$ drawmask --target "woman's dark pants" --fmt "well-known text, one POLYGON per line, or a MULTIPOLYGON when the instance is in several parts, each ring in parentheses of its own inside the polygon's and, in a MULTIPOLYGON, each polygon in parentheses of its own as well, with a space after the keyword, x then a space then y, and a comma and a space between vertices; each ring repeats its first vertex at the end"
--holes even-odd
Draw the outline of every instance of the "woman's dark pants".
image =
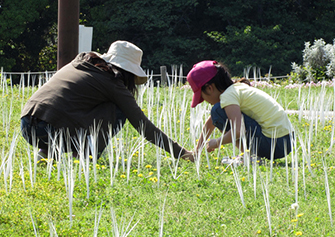
MULTIPOLYGON (((21 119, 21 129, 22 135, 28 143, 41 149, 48 150, 51 144, 49 144, 52 138, 54 138, 56 133, 60 131, 59 129, 56 129, 51 125, 33 116, 26 116, 21 119)), ((110 123, 112 127, 112 136, 116 135, 122 128, 126 120, 126 118, 122 111, 118 108, 116 108, 116 118, 114 122, 110 123)), ((108 131, 99 131, 98 142, 97 147, 98 145, 98 158, 106 147, 107 145, 106 139, 108 135, 108 131)), ((68 151, 67 146, 70 145, 73 152, 77 152, 78 144, 74 144, 74 140, 79 140, 71 136, 71 144, 65 144, 64 151, 68 151)), ((69 140, 69 137, 65 136, 65 129, 63 129, 63 141, 69 140)))

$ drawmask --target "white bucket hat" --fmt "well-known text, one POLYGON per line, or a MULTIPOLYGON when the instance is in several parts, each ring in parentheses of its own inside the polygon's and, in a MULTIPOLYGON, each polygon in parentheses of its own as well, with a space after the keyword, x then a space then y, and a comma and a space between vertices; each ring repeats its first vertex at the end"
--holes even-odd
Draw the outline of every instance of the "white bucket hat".
POLYGON ((140 66, 142 58, 143 53, 141 49, 135 45, 129 42, 125 41, 114 41, 111 45, 107 53, 100 56, 104 60, 126 71, 133 73, 135 76, 135 84, 144 84, 147 80, 147 76, 144 71, 140 66))

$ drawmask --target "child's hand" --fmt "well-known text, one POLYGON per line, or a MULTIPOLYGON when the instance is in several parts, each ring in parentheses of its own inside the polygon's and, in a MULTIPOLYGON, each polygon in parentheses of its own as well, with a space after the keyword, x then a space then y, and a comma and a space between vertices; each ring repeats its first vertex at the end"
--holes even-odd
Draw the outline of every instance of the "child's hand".
POLYGON ((207 142, 207 151, 210 152, 214 151, 215 149, 219 147, 219 140, 217 139, 211 139, 211 140, 207 142))

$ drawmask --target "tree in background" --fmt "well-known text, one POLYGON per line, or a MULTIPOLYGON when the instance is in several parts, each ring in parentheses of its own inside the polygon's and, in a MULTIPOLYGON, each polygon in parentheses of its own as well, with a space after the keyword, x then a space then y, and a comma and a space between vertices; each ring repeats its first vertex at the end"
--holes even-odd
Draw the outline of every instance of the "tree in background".
POLYGON ((177 0, 145 1, 141 0, 129 1, 114 0, 104 1, 82 0, 82 10, 88 23, 94 27, 94 47, 106 52, 110 43, 117 39, 130 40, 144 50, 143 66, 152 69, 158 69, 160 65, 183 64, 188 71, 196 62, 207 59, 215 59, 226 63, 233 75, 242 76, 244 69, 249 66, 259 67, 266 74, 272 65, 272 74, 277 75, 289 74, 291 67, 291 62, 301 62, 301 53, 305 41, 321 37, 328 41, 333 39, 333 22, 335 22, 335 0, 322 0, 318 1, 308 0, 238 0, 234 1, 218 0, 197 1, 193 0, 177 0))
POLYGON ((187 67, 190 67, 198 61, 210 54, 210 48, 208 44, 210 40, 204 33, 209 22, 204 15, 204 10, 206 7, 205 1, 187 0, 162 0, 158 1, 154 0, 125 0, 111 0, 107 1, 83 0, 81 4, 82 17, 87 24, 94 27, 93 47, 101 52, 106 52, 110 44, 116 40, 125 40, 130 41, 139 46, 144 51, 143 60, 143 68, 159 70, 160 65, 182 64, 187 67))
POLYGON ((322 37, 330 42, 334 37, 334 26, 332 22, 335 22, 335 0, 321 0, 317 1, 309 0, 300 1, 296 0, 249 0, 222 1, 213 1, 212 6, 208 11, 211 18, 219 22, 217 29, 213 31, 207 31, 207 35, 217 43, 217 50, 215 56, 223 60, 235 75, 241 75, 247 66, 254 66, 259 68, 266 73, 272 65, 273 75, 284 75, 290 72, 291 66, 291 62, 301 62, 301 53, 303 49, 305 41, 312 41, 318 37, 322 37))
MULTIPOLYGON (((144 51, 142 66, 146 69, 158 71, 161 65, 183 64, 185 72, 191 69, 194 64, 201 60, 214 59, 224 62, 230 69, 233 76, 242 76, 245 68, 252 66, 260 68, 263 74, 267 73, 272 65, 272 75, 282 75, 289 74, 291 70, 291 62, 302 63, 302 51, 304 47, 304 42, 322 38, 327 42, 331 42, 334 38, 335 6, 335 0, 238 0, 232 1, 222 0, 80 0, 80 23, 89 26, 93 26, 93 50, 103 53, 107 51, 111 43, 116 40, 125 40, 133 42, 144 51)), ((39 70, 52 70, 56 68, 57 26, 57 1, 45 0, 0 0, 0 65, 4 66, 6 70, 18 71, 39 70)))
MULTIPOLYGON (((27 0, 23 1, 17 0, 0 0, 0 7, 0 64, 4 69, 6 71, 39 71, 41 68, 39 63, 40 53, 44 48, 53 44, 55 42, 50 42, 50 30, 57 20, 57 1, 47 0, 27 0)), ((53 65, 53 58, 48 56, 47 62, 53 65)))

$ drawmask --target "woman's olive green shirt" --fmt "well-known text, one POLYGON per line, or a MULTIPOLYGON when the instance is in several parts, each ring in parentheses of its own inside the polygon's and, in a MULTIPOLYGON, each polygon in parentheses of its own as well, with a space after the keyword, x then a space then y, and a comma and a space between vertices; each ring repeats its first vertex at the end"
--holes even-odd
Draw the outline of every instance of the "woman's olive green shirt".
POLYGON ((75 136, 78 129, 85 129, 89 133, 90 127, 97 126, 100 122, 102 131, 108 132, 109 126, 115 119, 116 106, 121 110, 135 129, 149 141, 164 149, 169 153, 173 153, 175 158, 179 157, 185 153, 185 149, 172 140, 149 120, 137 104, 135 98, 126 87, 122 80, 114 78, 114 75, 104 71, 88 62, 83 60, 84 53, 80 53, 73 61, 57 71, 53 77, 32 95, 22 110, 21 117, 28 115, 36 117, 50 124, 56 129, 67 128, 70 132, 71 136, 75 136))

